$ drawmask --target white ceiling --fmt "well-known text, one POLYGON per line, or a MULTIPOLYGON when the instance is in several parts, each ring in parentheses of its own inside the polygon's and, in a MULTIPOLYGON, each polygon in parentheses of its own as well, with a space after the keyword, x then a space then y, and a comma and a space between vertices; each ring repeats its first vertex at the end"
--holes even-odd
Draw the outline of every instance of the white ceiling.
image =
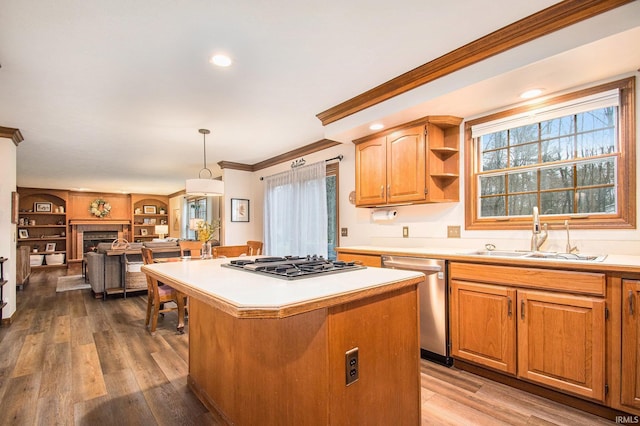
POLYGON ((640 8, 637 1, 459 72, 323 128, 316 114, 484 35, 553 4, 554 0, 478 0, 436 1, 326 0, 322 2, 222 0, 55 1, 0 0, 0 126, 19 128, 25 139, 18 147, 18 186, 168 194, 184 189, 184 179, 196 177, 203 164, 201 127, 213 131, 207 138, 207 165, 219 176, 218 160, 253 164, 330 136, 343 141, 365 132, 368 121, 386 118, 390 124, 421 115, 446 113, 465 117, 515 102, 512 91, 533 83, 555 91, 640 68, 640 8), (216 52, 227 52, 235 62, 231 68, 216 68, 207 61, 216 52))

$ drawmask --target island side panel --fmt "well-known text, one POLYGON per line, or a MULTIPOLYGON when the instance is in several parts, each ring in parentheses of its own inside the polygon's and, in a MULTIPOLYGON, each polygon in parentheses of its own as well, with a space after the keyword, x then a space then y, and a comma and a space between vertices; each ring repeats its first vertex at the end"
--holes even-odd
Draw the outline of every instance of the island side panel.
POLYGON ((234 317, 192 297, 190 302, 189 336, 190 340, 189 363, 189 385, 210 410, 216 411, 229 422, 242 425, 258 424, 265 425, 328 424, 328 408, 327 309, 321 309, 281 319, 242 319, 234 317))
POLYGON ((385 294, 330 308, 329 312, 330 358, 330 425, 358 424, 387 424, 420 425, 420 403, 419 310, 418 305, 417 286, 413 285, 385 294), (356 347, 359 354, 359 379, 348 386, 345 385, 345 352, 356 347))

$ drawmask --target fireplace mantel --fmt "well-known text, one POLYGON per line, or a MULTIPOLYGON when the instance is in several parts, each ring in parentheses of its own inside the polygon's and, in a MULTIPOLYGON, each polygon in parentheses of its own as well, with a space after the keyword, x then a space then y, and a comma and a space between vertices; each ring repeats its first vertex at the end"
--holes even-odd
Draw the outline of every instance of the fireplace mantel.
POLYGON ((72 220, 69 222, 71 226, 84 225, 130 225, 130 220, 108 220, 98 219, 96 220, 72 220))

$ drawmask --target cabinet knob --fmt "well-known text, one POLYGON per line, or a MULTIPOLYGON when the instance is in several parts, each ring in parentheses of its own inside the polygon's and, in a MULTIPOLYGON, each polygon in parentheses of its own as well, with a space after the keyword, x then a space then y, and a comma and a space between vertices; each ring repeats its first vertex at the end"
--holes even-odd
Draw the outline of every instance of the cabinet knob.
POLYGON ((631 316, 635 315, 634 314, 634 295, 633 291, 629 291, 628 295, 629 307, 629 311, 631 316))
POLYGON ((521 302, 521 319, 524 320, 525 318, 525 302, 523 299, 521 302))

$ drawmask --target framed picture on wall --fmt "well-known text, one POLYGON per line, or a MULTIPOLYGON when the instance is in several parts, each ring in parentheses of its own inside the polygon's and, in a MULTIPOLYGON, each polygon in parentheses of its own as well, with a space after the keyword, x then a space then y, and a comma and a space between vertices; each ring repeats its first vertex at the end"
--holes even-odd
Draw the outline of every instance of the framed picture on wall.
POLYGON ((249 222, 249 199, 235 199, 231 198, 231 222, 249 222))
POLYGON ((48 212, 48 213, 52 212, 52 203, 48 202, 35 202, 34 205, 34 212, 48 212))
POLYGON ((143 213, 146 214, 157 214, 157 210, 156 206, 150 205, 144 205, 143 208, 143 213))

